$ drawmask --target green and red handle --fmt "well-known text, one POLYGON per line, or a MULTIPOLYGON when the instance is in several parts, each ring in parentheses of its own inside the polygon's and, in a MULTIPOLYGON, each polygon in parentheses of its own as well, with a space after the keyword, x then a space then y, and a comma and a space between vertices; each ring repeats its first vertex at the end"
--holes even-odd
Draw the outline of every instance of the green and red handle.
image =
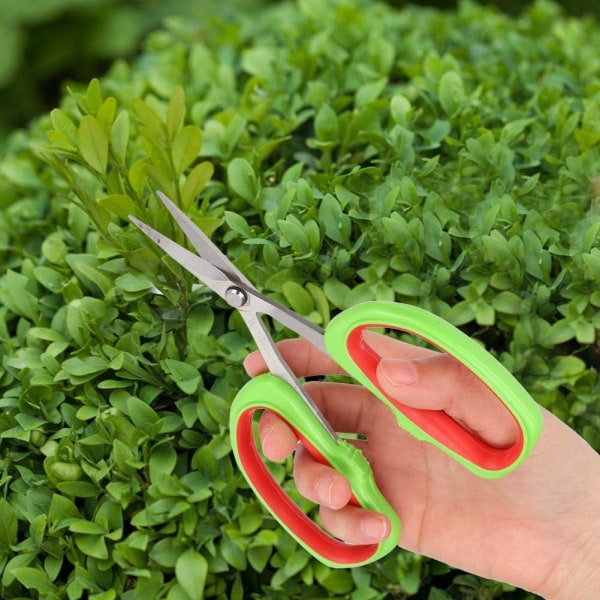
MULTIPOLYGON (((517 468, 531 451, 541 431, 542 417, 539 407, 511 373, 478 343, 440 317, 414 306, 384 302, 368 302, 353 306, 336 316, 325 329, 325 343, 328 353, 350 375, 390 408, 401 427, 418 439, 433 444, 478 476, 485 478, 500 478, 517 468), (518 441, 506 448, 496 448, 486 443, 442 411, 417 409, 406 406, 385 395, 378 385, 375 373, 381 357, 364 341, 363 332, 371 328, 395 329, 418 336, 459 361, 485 384, 501 401, 514 418, 519 430, 518 441)), ((344 440, 333 440, 312 412, 287 383, 270 374, 263 374, 249 381, 234 399, 230 417, 232 445, 237 462, 250 485, 262 502, 285 529, 314 556, 329 566, 350 568, 380 559, 397 545, 402 530, 399 517, 378 489, 368 462, 359 450, 344 440), (349 479, 357 505, 385 514, 391 522, 391 535, 382 543, 370 545, 351 545, 333 538, 303 513, 272 476, 257 447, 253 416, 261 410, 271 410, 289 424, 316 459, 329 465, 349 479)))

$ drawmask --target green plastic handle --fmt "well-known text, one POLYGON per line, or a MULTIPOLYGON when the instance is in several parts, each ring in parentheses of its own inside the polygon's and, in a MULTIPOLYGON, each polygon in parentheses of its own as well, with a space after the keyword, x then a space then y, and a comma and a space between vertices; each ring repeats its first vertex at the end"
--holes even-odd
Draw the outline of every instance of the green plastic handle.
POLYGON ((443 319, 418 307, 390 302, 368 302, 355 305, 336 316, 327 327, 325 334, 325 344, 328 352, 354 379, 370 390, 392 410, 400 426, 415 437, 433 444, 477 475, 486 478, 498 478, 512 471, 522 463, 535 445, 542 428, 542 416, 540 408, 512 374, 477 342, 443 319), (381 357, 367 344, 362 333, 369 328, 392 328, 416 335, 457 359, 485 384, 497 396, 514 418, 519 429, 519 439, 509 448, 492 447, 463 427, 443 411, 413 409, 387 397, 376 382, 376 368, 381 357))
POLYGON ((372 562, 389 553, 398 543, 401 528, 398 516, 377 488, 368 462, 359 450, 344 440, 334 440, 309 408, 286 382, 270 374, 263 374, 249 381, 240 391, 233 402, 230 415, 230 428, 233 451, 238 464, 248 483, 265 506, 284 528, 311 554, 325 564, 334 567, 353 567, 372 562), (350 483, 356 503, 362 507, 385 514, 391 523, 391 532, 388 538, 379 544, 365 545, 350 545, 330 536, 296 505, 270 473, 257 447, 254 414, 265 409, 271 410, 285 420, 305 443, 312 455, 346 476, 350 483))

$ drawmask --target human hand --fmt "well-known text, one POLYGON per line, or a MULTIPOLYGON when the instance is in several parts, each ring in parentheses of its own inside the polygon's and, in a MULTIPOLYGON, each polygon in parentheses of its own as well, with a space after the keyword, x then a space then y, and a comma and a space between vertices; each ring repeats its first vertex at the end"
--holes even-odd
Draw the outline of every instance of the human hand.
MULTIPOLYGON (((542 435, 530 456, 515 472, 495 481, 477 477, 438 449, 414 438, 399 427, 387 407, 362 387, 337 383, 309 382, 305 388, 336 431, 364 433, 369 440, 356 442, 372 466, 377 485, 401 519, 403 527, 399 543, 402 547, 488 578, 507 582, 555 600, 597 598, 600 592, 600 578, 597 574, 596 537, 600 530, 597 507, 600 501, 600 456, 580 437, 545 409, 542 435)), ((390 397, 415 408, 443 410, 492 446, 510 446, 518 433, 513 419, 483 383, 451 357, 370 332, 368 343, 383 357, 377 370, 378 382, 390 397)), ((293 431, 273 413, 264 413, 259 428, 263 451, 270 460, 281 460, 295 451, 294 476, 299 493, 320 504, 321 522, 332 534, 351 543, 374 543, 386 538, 390 529, 386 517, 348 504, 352 493, 345 476, 314 460, 299 443, 293 431)), ((336 363, 301 338, 280 342, 279 349, 298 377, 341 373, 336 363)), ((265 371, 265 364, 257 352, 246 358, 246 370, 253 376, 265 371)))

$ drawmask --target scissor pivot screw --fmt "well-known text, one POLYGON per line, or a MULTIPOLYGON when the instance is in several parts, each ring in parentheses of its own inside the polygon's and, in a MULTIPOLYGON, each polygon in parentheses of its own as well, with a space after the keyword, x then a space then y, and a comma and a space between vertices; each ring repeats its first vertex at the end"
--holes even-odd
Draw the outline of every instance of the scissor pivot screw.
POLYGON ((225 294, 225 298, 229 305, 235 308, 239 308, 243 306, 247 303, 248 299, 246 292, 242 289, 238 287, 232 286, 226 290, 225 294))

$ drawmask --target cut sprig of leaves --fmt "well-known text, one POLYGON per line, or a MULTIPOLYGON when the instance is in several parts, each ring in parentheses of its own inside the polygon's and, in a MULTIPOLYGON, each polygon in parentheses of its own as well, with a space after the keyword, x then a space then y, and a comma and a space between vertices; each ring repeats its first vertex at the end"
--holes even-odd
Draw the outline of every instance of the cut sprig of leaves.
MULTIPOLYGON (((322 326, 339 310, 372 299, 413 303, 435 312, 479 339, 549 408, 600 449, 600 386, 597 369, 600 294, 598 85, 600 61, 586 50, 600 39, 600 29, 591 21, 568 19, 550 2, 538 1, 517 21, 466 1, 454 13, 412 8, 399 11, 365 0, 304 0, 255 14, 193 25, 174 20, 150 37, 138 61, 116 63, 105 76, 84 86, 72 85, 58 108, 7 140, 0 181, 0 390, 0 594, 3 598, 94 599, 292 598, 329 597, 365 600, 386 597, 533 597, 478 578, 462 578, 447 567, 400 550, 376 564, 351 571, 335 571, 313 561, 265 514, 233 465, 227 428, 229 404, 246 378, 241 363, 253 346, 241 319, 162 253, 127 221, 131 213, 180 242, 185 241, 156 197, 159 188, 170 196, 265 293, 322 326)), ((282 480, 289 464, 274 467, 282 480)))

